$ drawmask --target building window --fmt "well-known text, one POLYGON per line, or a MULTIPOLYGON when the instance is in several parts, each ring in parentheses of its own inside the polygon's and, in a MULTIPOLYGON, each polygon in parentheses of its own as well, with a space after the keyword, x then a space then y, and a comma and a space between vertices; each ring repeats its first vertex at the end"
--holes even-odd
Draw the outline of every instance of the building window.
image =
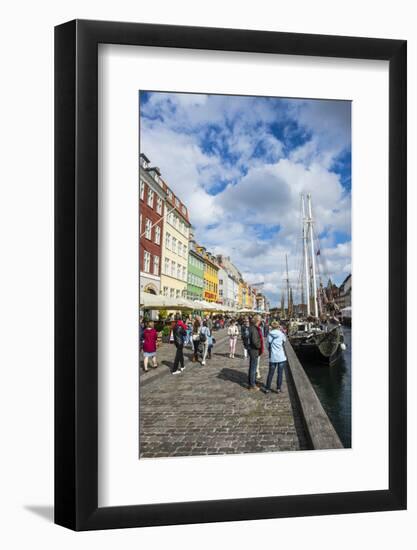
POLYGON ((168 296, 168 289, 169 291, 168 287, 164 286, 163 289, 163 294, 164 296, 168 296))
POLYGON ((183 247, 183 255, 185 259, 187 256, 187 245, 184 244, 183 247))
POLYGON ((177 253, 177 240, 174 236, 172 239, 172 251, 175 253, 177 253))
POLYGON ((157 203, 156 210, 158 214, 162 214, 162 198, 158 196, 157 199, 157 203))
POLYGON ((182 212, 185 216, 186 214, 186 209, 184 205, 182 207, 182 212))
POLYGON ((171 191, 169 189, 167 192, 169 198, 172 199, 173 196, 171 191))
POLYGON ((182 292, 182 297, 185 298, 187 297, 187 292, 188 291, 184 290, 182 292))
POLYGON ((177 264, 177 278, 180 279, 181 279, 182 274, 181 265, 179 264, 177 264))
POLYGON ((140 199, 143 200, 144 198, 145 184, 143 180, 140 180, 140 199))
POLYGON ((149 205, 152 209, 153 208, 154 200, 154 191, 150 189, 148 189, 147 201, 148 207, 149 205))
POLYGON ((176 268, 176 264, 173 260, 171 263, 171 276, 175 277, 176 268))
POLYGON ((150 272, 150 253, 146 251, 144 253, 144 271, 148 273, 150 272))
POLYGON ((171 288, 170 291, 170 297, 173 298, 175 297, 175 289, 171 288))
POLYGON ((179 219, 176 215, 175 220, 175 226, 178 231, 179 229, 179 219))
POLYGON ((159 256, 154 255, 153 267, 153 271, 154 275, 159 275, 159 256))
POLYGON ((179 198, 175 198, 175 204, 178 208, 180 204, 180 203, 178 199, 179 198))
POLYGON ((145 225, 145 237, 150 240, 151 240, 152 229, 152 225, 151 220, 150 221, 147 217, 145 225))
POLYGON ((142 234, 142 217, 143 217, 141 213, 140 215, 140 224, 139 233, 141 237, 142 234))
POLYGON ((169 275, 170 263, 170 262, 169 258, 165 258, 164 263, 164 271, 166 275, 169 275))
POLYGON ((181 292, 178 288, 176 291, 176 298, 180 298, 181 294, 181 292))
POLYGON ((182 278, 185 282, 186 280, 186 268, 184 265, 182 268, 182 278))
POLYGON ((166 248, 169 250, 171 250, 171 235, 168 233, 166 233, 166 248))
POLYGON ((161 230, 159 226, 156 226, 155 231, 155 243, 159 245, 160 244, 161 234, 161 230))

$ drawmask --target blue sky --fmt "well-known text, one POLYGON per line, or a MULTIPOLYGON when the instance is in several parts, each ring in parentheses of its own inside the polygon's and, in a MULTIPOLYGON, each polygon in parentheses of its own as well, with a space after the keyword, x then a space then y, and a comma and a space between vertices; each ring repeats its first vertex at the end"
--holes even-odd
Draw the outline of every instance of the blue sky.
POLYGON ((319 238, 316 248, 320 248, 319 260, 324 283, 329 275, 339 284, 351 270, 351 103, 346 101, 316 100, 154 92, 140 92, 140 137, 141 149, 161 171, 163 177, 188 207, 197 239, 213 252, 229 255, 248 282, 264 282, 264 289, 274 305, 280 300, 285 274, 285 255, 288 255, 290 278, 295 288, 299 279, 300 245, 300 194, 310 192, 312 196, 316 233, 319 238))

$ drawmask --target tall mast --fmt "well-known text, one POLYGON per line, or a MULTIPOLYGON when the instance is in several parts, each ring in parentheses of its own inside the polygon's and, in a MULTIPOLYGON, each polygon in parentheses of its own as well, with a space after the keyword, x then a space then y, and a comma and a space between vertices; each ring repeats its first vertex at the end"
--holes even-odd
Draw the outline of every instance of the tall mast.
POLYGON ((308 208, 309 222, 309 226, 311 249, 312 270, 313 286, 313 295, 314 313, 316 318, 318 318, 317 289, 316 278, 315 257, 314 245, 313 232, 312 210, 311 205, 311 196, 309 193, 307 196, 308 208))
MULTIPOLYGON (((304 284, 302 279, 301 281, 301 303, 303 306, 304 302, 304 284)), ((303 312, 303 307, 300 309, 299 307, 299 311, 303 312)))
POLYGON ((286 255, 286 271, 287 279, 286 277, 287 289, 287 303, 288 319, 290 316, 290 296, 289 281, 288 266, 287 253, 286 255))
POLYGON ((301 195, 302 216, 303 222, 303 249, 304 261, 305 265, 304 267, 306 283, 306 296, 307 316, 311 315, 310 314, 310 295, 309 272, 308 264, 307 243, 307 223, 305 210, 305 206, 304 195, 301 195))

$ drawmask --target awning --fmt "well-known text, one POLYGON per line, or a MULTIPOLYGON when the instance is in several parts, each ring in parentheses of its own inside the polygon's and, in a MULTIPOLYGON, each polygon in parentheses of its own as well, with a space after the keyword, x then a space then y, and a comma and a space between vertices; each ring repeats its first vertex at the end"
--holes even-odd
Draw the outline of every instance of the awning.
POLYGON ((193 302, 190 301, 183 298, 173 298, 165 296, 159 295, 154 295, 149 293, 143 292, 140 297, 140 306, 145 309, 159 310, 164 309, 182 310, 183 309, 193 309, 193 302))

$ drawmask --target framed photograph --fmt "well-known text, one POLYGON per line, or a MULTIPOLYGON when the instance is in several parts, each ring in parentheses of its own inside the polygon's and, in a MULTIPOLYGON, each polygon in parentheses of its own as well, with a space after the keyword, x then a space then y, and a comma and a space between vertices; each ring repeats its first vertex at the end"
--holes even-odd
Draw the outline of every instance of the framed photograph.
POLYGON ((55 523, 76 530, 86 530, 406 509, 406 41, 396 40, 76 20, 55 28, 55 507, 55 523))

